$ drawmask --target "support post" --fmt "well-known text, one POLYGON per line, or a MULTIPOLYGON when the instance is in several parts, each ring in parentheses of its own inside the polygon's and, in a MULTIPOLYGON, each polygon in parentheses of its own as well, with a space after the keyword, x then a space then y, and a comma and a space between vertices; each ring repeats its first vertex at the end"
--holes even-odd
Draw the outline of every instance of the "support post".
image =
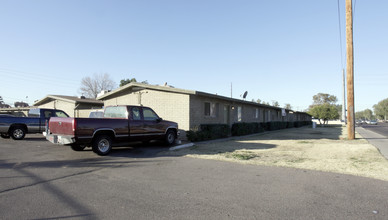
POLYGON ((352 4, 352 0, 346 0, 346 40, 347 62, 347 114, 347 119, 348 125, 347 123, 348 139, 353 141, 355 138, 355 115, 354 110, 355 112, 354 103, 354 69, 353 42, 353 25, 352 4))

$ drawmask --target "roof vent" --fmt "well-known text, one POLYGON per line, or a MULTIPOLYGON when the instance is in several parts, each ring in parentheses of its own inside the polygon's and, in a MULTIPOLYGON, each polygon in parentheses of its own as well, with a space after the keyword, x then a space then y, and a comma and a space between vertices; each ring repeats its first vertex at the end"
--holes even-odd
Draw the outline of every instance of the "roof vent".
POLYGON ((112 90, 102 90, 101 92, 97 94, 97 97, 99 97, 106 94, 112 90))
POLYGON ((80 96, 80 99, 85 99, 85 96, 80 96))

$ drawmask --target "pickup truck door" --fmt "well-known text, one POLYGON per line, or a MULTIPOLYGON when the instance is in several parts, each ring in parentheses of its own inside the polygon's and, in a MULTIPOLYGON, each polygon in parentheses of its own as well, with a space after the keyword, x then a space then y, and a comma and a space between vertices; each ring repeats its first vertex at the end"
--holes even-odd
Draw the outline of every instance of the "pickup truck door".
POLYGON ((136 138, 144 136, 145 132, 144 128, 143 115, 142 117, 141 107, 128 107, 129 117, 129 127, 130 137, 132 138, 136 138))
POLYGON ((45 130, 45 125, 47 120, 48 121, 53 115, 53 114, 52 110, 46 109, 31 109, 28 115, 30 118, 34 118, 35 119, 31 120, 29 124, 27 124, 30 134, 31 133, 41 132, 45 130))
POLYGON ((146 107, 143 107, 144 127, 144 129, 148 136, 149 135, 164 135, 166 131, 165 132, 165 127, 159 122, 161 122, 161 118, 151 109, 146 107))

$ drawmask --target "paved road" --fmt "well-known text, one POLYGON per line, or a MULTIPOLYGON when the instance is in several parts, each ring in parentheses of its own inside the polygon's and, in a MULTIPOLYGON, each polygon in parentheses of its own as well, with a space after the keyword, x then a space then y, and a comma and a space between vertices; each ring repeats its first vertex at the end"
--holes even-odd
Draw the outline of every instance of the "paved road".
POLYGON ((384 157, 388 159, 388 123, 379 123, 376 125, 368 125, 366 124, 360 125, 356 127, 356 131, 371 144, 378 148, 380 152, 384 157))
POLYGON ((387 137, 388 137, 388 123, 379 122, 377 125, 373 125, 363 124, 359 126, 363 128, 374 132, 384 136, 387 137))
POLYGON ((158 153, 166 149, 161 147, 125 148, 114 150, 109 156, 99 157, 91 151, 75 152, 69 148, 53 145, 36 135, 31 135, 22 141, 0 139, 0 219, 353 219, 388 219, 388 182, 353 176, 294 169, 245 165, 216 161, 195 159, 182 157, 168 157, 158 153))

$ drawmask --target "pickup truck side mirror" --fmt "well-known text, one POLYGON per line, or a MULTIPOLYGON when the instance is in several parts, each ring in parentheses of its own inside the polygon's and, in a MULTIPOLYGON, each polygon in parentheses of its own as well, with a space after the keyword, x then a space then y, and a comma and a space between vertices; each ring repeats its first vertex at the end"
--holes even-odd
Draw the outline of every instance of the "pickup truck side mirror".
POLYGON ((159 118, 155 120, 157 121, 155 122, 160 123, 163 119, 162 118, 159 118))

